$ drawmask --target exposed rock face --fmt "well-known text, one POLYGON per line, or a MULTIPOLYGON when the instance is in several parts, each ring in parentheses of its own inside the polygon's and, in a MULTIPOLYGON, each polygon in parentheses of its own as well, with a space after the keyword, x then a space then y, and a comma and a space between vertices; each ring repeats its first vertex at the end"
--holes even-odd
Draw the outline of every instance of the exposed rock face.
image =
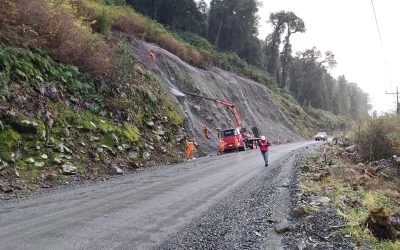
POLYGON ((75 175, 77 172, 77 167, 71 164, 67 163, 61 166, 63 174, 66 175, 75 175))
POLYGON ((354 153, 356 151, 357 147, 356 145, 352 145, 345 148, 346 153, 347 152, 350 153, 354 153))
MULTIPOLYGON (((202 99, 183 94, 182 91, 198 94, 212 98, 226 100, 232 102, 236 105, 242 121, 242 126, 247 128, 251 133, 251 127, 256 126, 262 134, 274 141, 295 141, 303 139, 296 132, 294 126, 279 109, 270 92, 265 86, 250 80, 217 68, 208 71, 195 68, 184 62, 174 55, 156 46, 140 41, 135 41, 132 48, 138 59, 157 75, 162 86, 176 104, 187 121, 186 126, 189 130, 190 135, 201 147, 206 152, 217 150, 218 142, 217 128, 227 129, 237 126, 234 117, 229 109, 222 105, 209 100, 202 99), (210 141, 203 137, 203 126, 205 122, 210 129, 210 141), (148 56, 151 51, 157 51, 157 60, 150 60, 148 56)), ((177 137, 177 142, 181 141, 182 137, 177 137)), ((153 126, 152 122, 146 126, 153 126)), ((158 130, 157 134, 161 135, 158 130)))
POLYGON ((279 223, 275 226, 275 231, 280 234, 284 233, 290 230, 290 226, 288 222, 287 221, 283 221, 279 223))
POLYGON ((399 166, 400 166, 400 157, 398 156, 394 156, 393 159, 395 163, 399 166))
POLYGON ((0 191, 4 192, 5 193, 9 193, 13 192, 13 189, 8 185, 4 183, 0 183, 0 191))
POLYGON ((12 123, 13 128, 17 131, 21 133, 31 133, 33 134, 37 133, 38 129, 38 125, 36 122, 27 120, 22 120, 20 121, 16 121, 12 123))
POLYGON ((113 164, 109 167, 109 169, 111 174, 116 175, 122 175, 124 173, 122 169, 120 169, 117 165, 113 164))
POLYGON ((303 206, 297 206, 299 207, 295 207, 292 212, 295 217, 298 218, 304 216, 306 214, 305 207, 303 206))
POLYGON ((149 160, 150 158, 150 153, 148 152, 144 152, 142 156, 143 159, 145 160, 149 160))
POLYGON ((139 159, 139 153, 132 151, 128 154, 129 159, 135 160, 139 159))
POLYGON ((45 163, 43 162, 38 162, 34 163, 34 166, 37 168, 41 168, 45 166, 45 163))

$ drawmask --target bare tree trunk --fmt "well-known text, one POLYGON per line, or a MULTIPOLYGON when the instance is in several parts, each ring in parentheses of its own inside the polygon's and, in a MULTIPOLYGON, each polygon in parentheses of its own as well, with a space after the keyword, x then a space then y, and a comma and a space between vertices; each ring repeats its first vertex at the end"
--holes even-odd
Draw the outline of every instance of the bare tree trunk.
POLYGON ((282 88, 286 87, 288 75, 289 62, 290 50, 289 52, 290 46, 290 39, 291 33, 289 29, 285 40, 285 44, 283 52, 283 62, 281 62, 282 66, 282 75, 280 84, 282 88))
POLYGON ((160 1, 155 1, 153 7, 153 15, 152 15, 154 20, 156 20, 157 16, 157 13, 159 8, 164 1, 165 0, 158 0, 160 1))
POLYGON ((214 45, 217 49, 218 47, 218 45, 220 37, 221 32, 224 22, 224 18, 223 18, 220 23, 218 29, 216 37, 214 43, 214 45))

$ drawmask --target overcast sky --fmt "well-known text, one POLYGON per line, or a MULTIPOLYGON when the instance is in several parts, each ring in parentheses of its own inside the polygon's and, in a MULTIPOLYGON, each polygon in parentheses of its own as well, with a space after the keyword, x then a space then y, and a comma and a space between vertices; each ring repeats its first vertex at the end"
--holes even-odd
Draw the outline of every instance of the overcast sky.
POLYGON ((396 86, 400 86, 400 0, 373 0, 382 37, 383 47, 380 42, 372 7, 371 0, 259 0, 262 4, 259 13, 260 19, 259 38, 263 40, 272 31, 271 25, 266 23, 271 12, 276 12, 282 10, 291 11, 304 20, 307 31, 303 34, 292 35, 291 40, 294 52, 301 51, 315 46, 323 52, 330 50, 335 54, 338 66, 330 72, 334 76, 345 75, 348 81, 357 83, 362 90, 370 95, 372 107, 380 113, 395 110, 396 100, 394 95, 386 95, 384 91, 395 92, 396 86))
POLYGON ((380 42, 372 7, 371 0, 262 0, 262 6, 259 13, 260 21, 259 37, 263 39, 271 32, 271 26, 266 23, 270 13, 282 10, 292 11, 304 20, 307 31, 303 34, 293 35, 292 42, 294 51, 304 50, 315 46, 322 51, 331 50, 335 55, 339 65, 331 72, 334 77, 344 74, 348 81, 357 83, 359 87, 370 95, 372 107, 379 112, 395 110, 396 100, 394 95, 386 95, 384 91, 395 92, 396 86, 400 86, 400 7, 400 0, 373 0, 383 43, 383 49, 380 42))

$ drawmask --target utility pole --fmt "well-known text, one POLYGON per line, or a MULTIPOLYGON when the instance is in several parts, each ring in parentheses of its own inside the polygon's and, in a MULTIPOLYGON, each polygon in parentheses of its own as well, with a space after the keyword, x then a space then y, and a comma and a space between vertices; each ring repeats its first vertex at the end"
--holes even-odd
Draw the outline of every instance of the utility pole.
POLYGON ((397 114, 400 114, 399 97, 399 90, 397 86, 396 88, 396 92, 394 93, 388 93, 386 90, 386 94, 389 94, 396 95, 397 105, 397 114))

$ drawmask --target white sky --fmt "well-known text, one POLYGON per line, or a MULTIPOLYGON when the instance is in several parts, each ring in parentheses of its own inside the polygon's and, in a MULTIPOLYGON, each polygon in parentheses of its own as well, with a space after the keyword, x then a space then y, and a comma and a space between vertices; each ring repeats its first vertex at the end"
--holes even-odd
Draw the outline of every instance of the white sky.
POLYGON ((396 103, 395 95, 387 95, 384 91, 395 92, 396 86, 400 87, 400 0, 373 0, 383 41, 383 49, 380 42, 372 7, 371 0, 259 0, 262 4, 259 13, 260 18, 259 38, 265 40, 266 36, 272 31, 271 25, 266 23, 271 12, 284 11, 293 11, 296 15, 304 20, 307 31, 305 33, 292 35, 291 40, 293 47, 293 52, 302 51, 315 46, 323 52, 329 50, 334 53, 338 64, 330 73, 335 77, 344 74, 347 80, 355 83, 365 92, 369 94, 374 109, 380 113, 395 111, 396 103), (388 70, 385 62, 387 62, 388 70))

